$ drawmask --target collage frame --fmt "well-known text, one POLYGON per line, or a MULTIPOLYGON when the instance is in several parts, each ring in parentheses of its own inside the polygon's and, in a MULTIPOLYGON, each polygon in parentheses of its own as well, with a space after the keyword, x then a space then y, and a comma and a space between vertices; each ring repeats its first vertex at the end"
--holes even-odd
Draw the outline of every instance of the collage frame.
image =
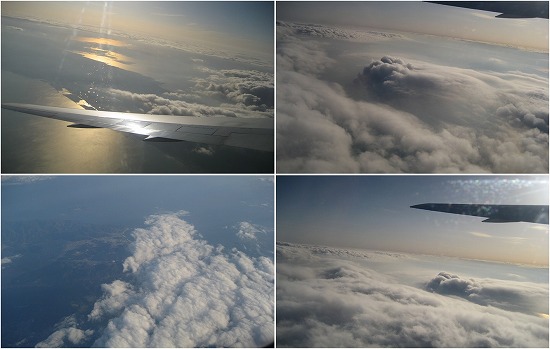
POLYGON ((548 130, 548 1, 507 2, 331 1, 195 1, 87 3, 2 1, 1 237, 2 245, 2 347, 451 347, 549 347, 548 229, 549 163, 548 130), (163 30, 178 28, 181 32, 153 36, 145 31, 156 23, 163 30), (77 24, 65 22, 64 8, 81 13, 77 24), (117 18, 128 21, 126 29, 110 25, 117 18), (169 66, 176 62, 186 62, 180 73, 169 66), (177 45, 179 34, 193 39, 177 45), (265 43, 270 32, 272 28, 273 47, 265 43), (203 47, 195 37, 213 41, 203 47), (87 15, 100 24, 93 26, 86 22, 87 15))

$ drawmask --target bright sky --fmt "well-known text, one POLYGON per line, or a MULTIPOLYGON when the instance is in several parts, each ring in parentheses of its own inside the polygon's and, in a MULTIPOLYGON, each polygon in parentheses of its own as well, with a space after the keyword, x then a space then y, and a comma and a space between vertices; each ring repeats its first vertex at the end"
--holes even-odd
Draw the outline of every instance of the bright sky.
POLYGON ((263 50, 273 48, 273 2, 146 2, 138 1, 90 2, 78 1, 76 2, 2 2, 2 14, 7 16, 28 17, 74 25, 96 26, 103 33, 107 33, 111 30, 134 34, 145 35, 175 41, 204 41, 220 46, 244 46, 248 49, 263 50))
POLYGON ((277 20, 292 21, 304 23, 327 24, 346 26, 354 26, 438 35, 531 48, 548 51, 548 19, 510 19, 494 18, 496 13, 440 5, 416 1, 367 1, 363 2, 277 2, 277 20))
POLYGON ((482 223, 483 218, 424 211, 410 208, 411 205, 432 202, 449 203, 548 204, 548 178, 538 176, 509 177, 505 176, 299 176, 277 176, 277 241, 283 241, 345 247, 407 252, 509 262, 548 265, 548 225, 526 223, 482 223))

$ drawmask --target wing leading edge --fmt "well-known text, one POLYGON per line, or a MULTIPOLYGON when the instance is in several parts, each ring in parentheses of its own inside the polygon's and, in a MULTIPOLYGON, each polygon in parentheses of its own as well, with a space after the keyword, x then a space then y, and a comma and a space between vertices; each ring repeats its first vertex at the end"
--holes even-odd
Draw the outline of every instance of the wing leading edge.
POLYGON ((482 222, 493 223, 528 222, 542 224, 549 224, 549 210, 548 205, 496 205, 474 204, 457 204, 435 203, 417 204, 409 207, 413 208, 441 212, 464 215, 484 217, 487 218, 482 222))
POLYGON ((185 141, 217 145, 225 145, 271 152, 274 152, 274 120, 270 118, 243 118, 221 117, 199 117, 164 115, 139 114, 65 108, 13 103, 3 103, 1 108, 64 121, 72 123, 67 127, 80 128, 108 128, 113 130, 147 136, 144 141, 185 141))

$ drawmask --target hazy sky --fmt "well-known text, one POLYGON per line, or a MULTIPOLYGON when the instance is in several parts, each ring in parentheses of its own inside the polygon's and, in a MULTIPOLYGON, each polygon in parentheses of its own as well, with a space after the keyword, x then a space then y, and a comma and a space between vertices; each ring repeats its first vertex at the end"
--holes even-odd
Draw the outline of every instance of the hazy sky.
POLYGON ((349 247, 464 257, 468 258, 548 265, 548 225, 521 223, 491 224, 481 222, 484 218, 455 215, 411 209, 411 205, 430 202, 453 203, 532 204, 548 204, 548 179, 542 177, 446 176, 294 176, 277 176, 277 241, 283 241, 349 247))
POLYGON ((446 36, 534 48, 548 51, 548 19, 508 19, 494 18, 496 13, 445 6, 417 1, 398 1, 394 2, 382 1, 364 2, 277 2, 277 19, 281 20, 311 23, 366 27, 446 36))
POLYGON ((256 51, 272 48, 273 28, 273 2, 144 2, 140 1, 130 2, 123 1, 105 2, 79 2, 2 2, 2 14, 7 16, 30 17, 74 25, 91 26, 107 34, 111 31, 120 31, 133 35, 146 35, 174 41, 202 41, 220 47, 229 48, 237 46, 256 51))

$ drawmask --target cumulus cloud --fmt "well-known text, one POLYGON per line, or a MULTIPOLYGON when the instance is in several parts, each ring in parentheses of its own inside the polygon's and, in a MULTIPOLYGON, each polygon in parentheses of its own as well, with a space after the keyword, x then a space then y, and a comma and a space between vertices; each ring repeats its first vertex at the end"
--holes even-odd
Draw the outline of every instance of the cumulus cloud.
POLYGON ((349 76, 343 85, 326 76, 343 69, 330 54, 332 47, 329 40, 305 40, 297 35, 287 35, 280 38, 277 45, 277 166, 279 172, 387 172, 454 173, 458 172, 533 173, 547 173, 548 166, 548 79, 516 71, 502 73, 464 69, 397 57, 384 56, 367 64, 355 78, 349 76))
POLYGON ((413 110, 415 114, 428 113, 436 121, 443 121, 475 126, 484 126, 478 121, 485 118, 485 122, 516 122, 528 128, 536 128, 548 135, 548 91, 545 85, 546 80, 525 74, 484 73, 473 70, 448 67, 425 63, 413 64, 405 62, 403 59, 386 56, 365 66, 362 73, 358 75, 355 81, 365 89, 365 93, 370 97, 377 97, 389 104, 409 110, 413 110), (421 98, 422 104, 417 100, 421 98))
POLYGON ((216 71, 207 69, 210 74, 208 78, 204 79, 196 79, 196 89, 207 95, 224 99, 229 102, 240 104, 245 106, 249 109, 265 112, 273 109, 274 103, 274 93, 273 74, 252 70, 224 70, 216 71))
POLYGON ((195 84, 191 91, 185 91, 179 90, 160 94, 148 93, 137 93, 119 89, 109 88, 104 91, 114 105, 132 106, 132 109, 143 113, 205 117, 215 116, 236 117, 263 117, 274 118, 274 95, 273 74, 250 70, 214 70, 203 68, 204 72, 209 74, 207 78, 194 78, 195 84))
POLYGON ((90 321, 109 321, 94 345, 101 347, 207 347, 263 346, 273 341, 273 262, 266 257, 251 258, 235 249, 225 254, 221 246, 215 247, 202 240, 192 225, 185 221, 181 213, 150 216, 146 222, 147 227, 134 232, 133 254, 123 262, 124 271, 131 276, 128 282, 117 280, 103 286, 104 295, 95 304, 89 316, 90 321))
POLYGON ((53 333, 45 340, 41 342, 37 343, 35 347, 40 348, 65 347, 73 347, 78 345, 81 343, 94 333, 93 329, 84 331, 76 328, 77 322, 74 316, 69 316, 64 319, 58 324, 56 326, 57 330, 53 333))
POLYGON ((489 305, 507 310, 532 313, 536 313, 540 305, 548 300, 548 285, 544 285, 526 282, 518 282, 506 280, 462 278, 457 275, 446 272, 441 272, 426 284, 426 289, 439 294, 450 295, 461 297, 477 304, 485 305, 489 305))
POLYGON ((242 240, 253 240, 257 239, 257 235, 260 234, 265 234, 266 230, 259 226, 248 222, 241 222, 238 227, 237 237, 242 240))
POLYGON ((277 345, 283 347, 477 347, 497 346, 518 347, 548 347, 548 320, 536 315, 532 311, 547 312, 548 285, 489 279, 466 279, 447 277, 448 273, 441 273, 434 278, 422 281, 424 273, 416 274, 410 266, 415 259, 403 254, 391 254, 351 251, 340 249, 277 243, 277 345), (392 270, 400 269, 402 274, 384 273, 384 268, 392 270), (414 281, 408 282, 401 274, 413 275, 414 281), (470 296, 455 296, 463 290, 469 290, 470 296), (456 283, 445 288, 445 283, 452 279, 456 283))

